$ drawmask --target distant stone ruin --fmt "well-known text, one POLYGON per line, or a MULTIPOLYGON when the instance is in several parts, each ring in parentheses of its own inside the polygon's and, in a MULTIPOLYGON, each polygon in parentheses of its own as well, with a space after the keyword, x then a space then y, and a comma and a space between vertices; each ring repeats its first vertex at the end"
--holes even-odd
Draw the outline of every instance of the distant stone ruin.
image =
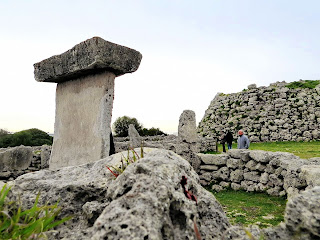
POLYGON ((50 161, 50 169, 56 169, 65 166, 72 166, 94 161, 101 159, 109 155, 110 145, 111 122, 114 93, 114 81, 115 77, 128 73, 135 72, 138 68, 143 55, 132 49, 109 42, 97 37, 95 37, 82 42, 63 54, 54 56, 38 63, 34 64, 34 69, 35 79, 40 82, 53 82, 57 83, 56 96, 56 109, 54 139, 52 153, 50 161))
POLYGON ((116 137, 114 138, 115 152, 125 151, 132 147, 135 148, 143 146, 144 147, 158 148, 162 149, 171 150, 178 154, 187 160, 198 173, 201 159, 197 155, 197 153, 209 151, 214 151, 216 148, 216 143, 215 139, 211 138, 198 137, 197 134, 195 112, 191 110, 184 110, 181 114, 179 119, 178 130, 178 136, 173 135, 163 136, 153 136, 141 137, 132 124, 129 128, 129 137, 124 138, 116 137))
POLYGON ((252 142, 283 141, 307 141, 320 139, 320 84, 313 89, 303 88, 298 88, 294 89, 288 88, 286 82, 278 82, 266 87, 258 87, 253 83, 241 92, 229 94, 218 93, 211 102, 205 114, 198 127, 198 135, 214 138, 220 138, 228 129, 236 136, 238 130, 243 129, 252 142))

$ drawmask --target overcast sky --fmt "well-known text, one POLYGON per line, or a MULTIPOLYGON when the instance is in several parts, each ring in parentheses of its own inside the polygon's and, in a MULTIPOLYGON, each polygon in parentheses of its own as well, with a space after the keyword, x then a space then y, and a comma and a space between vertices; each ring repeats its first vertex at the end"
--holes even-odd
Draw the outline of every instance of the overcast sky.
POLYGON ((52 134, 54 129, 55 103, 55 83, 39 83, 34 80, 33 64, 49 57, 63 53, 79 43, 94 36, 99 36, 106 40, 135 49, 142 53, 143 57, 140 67, 136 72, 115 78, 115 94, 112 123, 118 117, 125 115, 136 118, 146 127, 157 127, 168 133, 177 132, 179 117, 183 110, 189 109, 196 112, 197 123, 201 120, 207 108, 217 92, 230 93, 240 91, 255 82, 258 86, 267 86, 271 83, 284 80, 290 82, 302 79, 320 79, 320 1, 316 0, 197 0, 100 0, 62 0, 49 1, 43 0, 30 0, 20 1, 0 0, 0 80, 0 127, 13 132, 36 127, 52 134))

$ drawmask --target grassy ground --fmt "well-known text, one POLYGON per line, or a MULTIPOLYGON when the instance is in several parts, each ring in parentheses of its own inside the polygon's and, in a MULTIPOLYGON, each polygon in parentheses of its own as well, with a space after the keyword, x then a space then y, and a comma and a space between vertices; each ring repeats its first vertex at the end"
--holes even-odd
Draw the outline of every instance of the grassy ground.
POLYGON ((259 225, 260 228, 264 228, 278 225, 284 218, 284 212, 286 203, 286 199, 282 197, 278 197, 270 196, 265 193, 251 193, 243 191, 226 190, 218 193, 213 193, 214 195, 223 207, 226 213, 231 224, 236 225, 240 225, 247 226, 251 224, 259 225))
MULTIPOLYGON (((288 152, 292 153, 301 158, 306 159, 314 157, 320 157, 320 141, 313 141, 311 142, 271 142, 251 143, 250 146, 249 150, 262 150, 275 152, 277 151, 288 152)), ((222 146, 223 145, 219 144, 218 149, 218 151, 222 152, 222 146)), ((233 144, 231 148, 236 149, 237 148, 237 144, 233 144)))

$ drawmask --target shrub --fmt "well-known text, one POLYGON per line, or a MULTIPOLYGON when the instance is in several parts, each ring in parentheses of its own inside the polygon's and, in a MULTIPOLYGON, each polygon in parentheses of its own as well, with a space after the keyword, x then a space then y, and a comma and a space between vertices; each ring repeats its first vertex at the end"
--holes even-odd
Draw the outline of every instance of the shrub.
POLYGON ((52 145, 53 139, 53 137, 52 137, 45 132, 35 128, 25 130, 11 134, 0 136, 0 147, 6 148, 7 147, 11 147, 23 145, 26 146, 40 146, 45 144, 50 145, 52 145))
POLYGON ((145 128, 144 128, 138 133, 142 136, 152 136, 163 135, 167 135, 167 134, 163 132, 158 128, 155 128, 153 127, 149 129, 145 128))

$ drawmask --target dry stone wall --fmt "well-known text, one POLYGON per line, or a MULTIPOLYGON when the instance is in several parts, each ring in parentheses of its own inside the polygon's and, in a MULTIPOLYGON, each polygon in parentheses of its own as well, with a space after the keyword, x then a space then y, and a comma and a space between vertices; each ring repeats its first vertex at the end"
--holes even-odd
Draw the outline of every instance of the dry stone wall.
POLYGON ((255 84, 249 85, 247 89, 241 92, 229 94, 218 93, 210 104, 205 114, 198 127, 198 134, 201 136, 206 136, 214 138, 220 138, 227 130, 231 130, 235 137, 238 129, 243 129, 252 142, 269 141, 307 141, 320 139, 320 84, 313 89, 300 88, 294 89, 287 88, 287 82, 278 82, 267 87, 261 87, 257 88, 255 84))
POLYGON ((266 191, 269 195, 282 196, 288 195, 289 197, 295 195, 303 190, 311 188, 320 184, 320 158, 302 159, 290 153, 280 152, 270 152, 258 150, 245 150, 231 149, 227 153, 214 155, 210 154, 197 154, 201 158, 200 173, 200 179, 202 185, 206 186, 210 185, 214 191, 220 191, 229 187, 235 190, 242 189, 248 191, 266 191))
POLYGON ((49 162, 51 151, 51 146, 44 145, 42 146, 32 147, 26 146, 22 146, 6 148, 0 148, 0 180, 3 181, 13 180, 19 176, 28 173, 38 171, 41 169, 45 169, 49 167, 49 162))

